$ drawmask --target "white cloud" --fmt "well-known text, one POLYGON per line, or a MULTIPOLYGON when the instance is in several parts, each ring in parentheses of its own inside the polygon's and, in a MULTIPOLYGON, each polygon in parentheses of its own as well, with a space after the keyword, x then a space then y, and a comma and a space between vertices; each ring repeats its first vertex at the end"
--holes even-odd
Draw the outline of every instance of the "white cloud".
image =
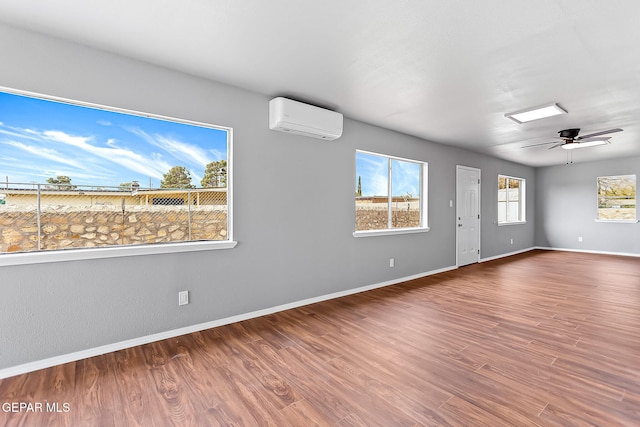
POLYGON ((212 149, 208 151, 210 152, 209 153, 213 155, 214 161, 219 161, 223 159, 224 159, 224 153, 216 149, 212 149))
POLYGON ((12 129, 14 130, 10 130, 0 129, 0 134, 7 135, 13 137, 24 138, 32 140, 38 140, 38 138, 21 133, 19 129, 11 128, 6 128, 8 129, 12 129))
POLYGON ((156 139, 159 143, 161 147, 172 154, 177 158, 186 160, 190 162, 194 162, 199 165, 204 166, 209 163, 209 159, 206 154, 205 150, 197 146, 173 139, 164 137, 156 134, 156 139))
POLYGON ((129 131, 142 138, 151 144, 166 151, 172 155, 177 159, 185 162, 188 164, 195 164, 203 167, 211 161, 207 155, 207 152, 198 146, 160 135, 156 135, 152 136, 140 129, 134 128, 130 128, 129 131))
POLYGON ((388 191, 388 181, 386 175, 375 173, 377 174, 369 175, 370 181, 368 184, 369 192, 372 195, 376 195, 380 196, 387 195, 388 191))
POLYGON ((70 145, 117 164, 125 168, 150 177, 162 179, 164 171, 169 170, 171 166, 167 163, 161 160, 154 160, 127 149, 117 147, 114 141, 110 141, 110 147, 100 147, 89 144, 92 138, 70 135, 60 131, 45 131, 43 135, 50 140, 70 145))
POLYGON ((14 147, 30 153, 30 154, 60 163, 75 167, 80 169, 84 169, 83 165, 69 158, 65 157, 55 150, 31 145, 27 145, 20 142, 12 141, 0 141, 0 143, 14 147))
POLYGON ((393 174, 393 195, 403 195, 409 193, 413 196, 419 195, 420 181, 420 172, 421 166, 416 163, 395 160, 392 165, 393 169, 392 176, 393 174))
POLYGON ((362 179, 362 187, 363 195, 370 196, 382 196, 388 194, 388 163, 387 159, 379 156, 364 154, 358 154, 358 174, 362 179))
POLYGON ((203 177, 195 172, 194 170, 190 169, 189 171, 192 178, 192 184, 197 185, 199 185, 202 180, 203 177))

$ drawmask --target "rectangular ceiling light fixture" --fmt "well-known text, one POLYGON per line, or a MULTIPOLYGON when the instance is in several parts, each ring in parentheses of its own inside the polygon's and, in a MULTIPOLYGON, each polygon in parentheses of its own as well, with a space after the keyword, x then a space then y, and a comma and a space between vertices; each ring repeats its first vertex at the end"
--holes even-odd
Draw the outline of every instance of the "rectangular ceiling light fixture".
POLYGON ((561 149, 562 148, 566 150, 570 150, 580 148, 584 148, 602 145, 606 145, 610 143, 608 140, 596 140, 594 141, 576 142, 572 143, 568 143, 561 145, 561 149))
POLYGON ((508 118, 520 124, 540 119, 554 116, 562 114, 567 114, 567 110, 562 109, 558 104, 554 103, 552 104, 543 106, 531 109, 524 110, 517 112, 504 114, 508 118))

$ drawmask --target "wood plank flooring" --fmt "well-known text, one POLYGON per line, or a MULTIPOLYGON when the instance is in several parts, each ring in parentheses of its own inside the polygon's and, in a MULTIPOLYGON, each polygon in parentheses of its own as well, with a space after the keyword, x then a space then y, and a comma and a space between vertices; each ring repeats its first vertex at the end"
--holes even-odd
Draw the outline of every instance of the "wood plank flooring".
POLYGON ((46 369, 0 381, 0 404, 20 402, 58 404, 58 411, 12 413, 0 410, 0 425, 14 426, 392 426, 640 426, 640 258, 545 251, 534 251, 392 286, 46 369))

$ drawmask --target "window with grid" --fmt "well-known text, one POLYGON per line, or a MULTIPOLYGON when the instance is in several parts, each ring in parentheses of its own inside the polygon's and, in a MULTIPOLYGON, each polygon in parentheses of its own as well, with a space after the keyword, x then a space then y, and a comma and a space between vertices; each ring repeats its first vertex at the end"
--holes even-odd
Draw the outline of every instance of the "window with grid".
POLYGON ((521 178, 499 175, 498 178, 498 224, 522 223, 526 221, 525 214, 525 180, 521 178))
POLYGON ((426 209, 426 187, 427 163, 418 161, 357 150, 356 157, 355 208, 356 217, 355 232, 406 230, 413 229, 427 229, 426 209))
POLYGON ((0 253, 53 251, 170 243, 222 242, 231 240, 229 209, 230 158, 231 130, 224 127, 114 109, 13 91, 1 91, 0 96, 0 173, 4 179, 0 186, 0 253))

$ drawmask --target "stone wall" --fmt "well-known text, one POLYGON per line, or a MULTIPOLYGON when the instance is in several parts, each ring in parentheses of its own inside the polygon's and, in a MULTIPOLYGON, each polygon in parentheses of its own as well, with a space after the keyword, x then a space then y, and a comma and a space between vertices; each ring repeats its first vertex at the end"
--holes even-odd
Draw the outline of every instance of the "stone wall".
MULTIPOLYGON (((110 206, 98 206, 80 209, 68 206, 49 206, 41 215, 41 225, 40 244, 41 250, 48 250, 110 246, 208 240, 227 240, 227 214, 225 208, 208 206, 192 206, 190 215, 186 206, 128 206, 125 212, 110 206), (191 218, 191 238, 189 238, 189 214, 191 218)), ((36 210, 5 206, 0 207, 0 253, 38 251, 38 228, 36 210)), ((387 210, 371 206, 360 207, 356 208, 356 230, 387 229, 387 210)), ((393 226, 399 228, 420 226, 420 212, 416 210, 398 210, 393 212, 393 226)))
MULTIPOLYGON (((41 226, 40 245, 42 250, 77 248, 206 240, 227 240, 227 214, 224 208, 209 206, 192 206, 190 214, 187 206, 138 206, 128 207, 124 213, 119 209, 108 206, 102 206, 80 209, 67 206, 47 207, 47 211, 41 212, 41 226), (189 238, 189 216, 191 220, 191 235, 189 238)), ((36 211, 9 207, 5 205, 0 208, 0 252, 21 252, 38 250, 38 228, 36 211)))
MULTIPOLYGON (((356 231, 382 229, 386 229, 388 225, 388 210, 374 207, 362 207, 358 206, 356 209, 356 231)), ((394 228, 418 227, 420 224, 420 210, 394 210, 392 214, 392 224, 394 228)))

